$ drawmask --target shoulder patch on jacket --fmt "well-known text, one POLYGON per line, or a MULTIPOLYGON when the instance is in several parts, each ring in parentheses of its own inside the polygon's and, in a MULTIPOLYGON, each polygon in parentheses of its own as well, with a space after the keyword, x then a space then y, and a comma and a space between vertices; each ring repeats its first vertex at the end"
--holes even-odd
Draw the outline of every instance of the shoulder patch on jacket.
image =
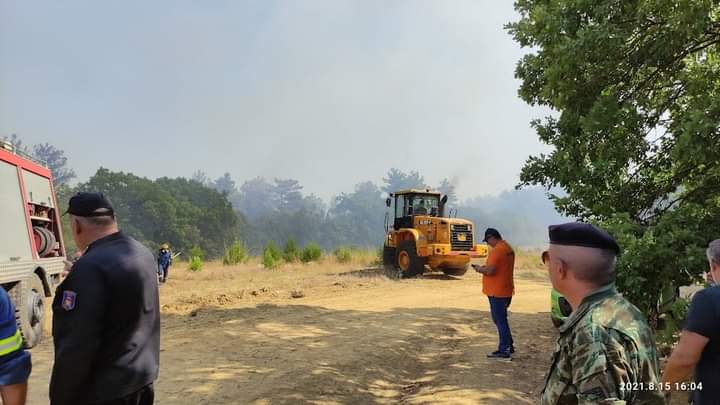
POLYGON ((73 310, 76 306, 77 296, 76 292, 68 290, 67 290, 63 292, 63 295, 61 303, 62 308, 67 311, 73 310))

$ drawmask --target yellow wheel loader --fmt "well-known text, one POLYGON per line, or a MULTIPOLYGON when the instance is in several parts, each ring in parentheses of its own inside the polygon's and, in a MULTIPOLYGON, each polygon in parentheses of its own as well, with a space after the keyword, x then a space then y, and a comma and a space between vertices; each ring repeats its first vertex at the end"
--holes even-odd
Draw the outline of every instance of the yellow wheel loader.
POLYGON ((435 271, 441 271, 448 275, 460 276, 465 274, 472 258, 487 257, 488 245, 476 243, 474 224, 468 220, 446 216, 445 211, 448 197, 434 191, 409 189, 390 194, 386 201, 386 206, 395 212, 392 218, 390 212, 386 213, 385 222, 386 234, 383 250, 383 261, 385 266, 396 269, 402 277, 411 277, 421 274, 426 270, 426 266, 435 271))

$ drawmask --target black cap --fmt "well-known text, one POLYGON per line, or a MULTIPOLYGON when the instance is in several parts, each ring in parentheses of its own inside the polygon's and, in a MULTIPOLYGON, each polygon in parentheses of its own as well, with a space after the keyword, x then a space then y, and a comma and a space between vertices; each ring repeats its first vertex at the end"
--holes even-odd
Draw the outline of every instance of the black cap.
POLYGON ((69 199, 69 206, 66 212, 72 215, 83 217, 114 216, 114 209, 110 201, 101 193, 79 192, 69 199))
POLYGON ((549 226, 549 238, 551 244, 584 247, 602 249, 611 251, 618 255, 620 254, 620 247, 613 237, 606 231, 591 224, 578 222, 573 222, 562 224, 549 226))
POLYGON ((485 231, 483 242, 487 242, 488 237, 494 237, 498 239, 502 239, 501 235, 497 229, 493 228, 487 228, 485 231))

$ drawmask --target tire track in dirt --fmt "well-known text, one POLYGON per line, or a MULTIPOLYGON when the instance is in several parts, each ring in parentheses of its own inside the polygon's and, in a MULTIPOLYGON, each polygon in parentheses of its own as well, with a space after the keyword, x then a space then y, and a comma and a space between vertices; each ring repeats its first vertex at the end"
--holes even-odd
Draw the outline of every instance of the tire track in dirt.
POLYGON ((435 352, 437 359, 431 364, 419 364, 416 370, 417 375, 412 383, 401 387, 401 393, 397 399, 400 404, 412 403, 414 399, 421 391, 433 388, 433 370, 445 370, 458 359, 461 354, 458 349, 462 345, 463 338, 458 336, 458 331, 453 327, 447 326, 441 328, 440 334, 443 338, 435 339, 424 339, 422 342, 427 344, 422 351, 427 354, 435 352))
MULTIPOLYGON (((548 295, 548 284, 519 280, 510 318, 517 345, 524 349, 513 363, 491 362, 484 357, 497 343, 496 331, 491 321, 486 298, 481 295, 477 278, 426 278, 400 281, 336 275, 318 278, 318 282, 304 288, 305 298, 291 299, 287 294, 243 295, 234 293, 245 288, 256 290, 266 284, 270 292, 289 290, 293 286, 265 283, 249 287, 228 282, 220 288, 207 291, 199 302, 193 295, 195 285, 176 283, 178 301, 165 299, 169 307, 162 314, 161 371, 156 386, 156 403, 177 405, 250 403, 257 404, 417 404, 534 403, 536 389, 547 366, 544 354, 552 347, 553 331, 544 308, 548 295)), ((49 369, 52 349, 44 345, 33 358, 43 362, 33 374, 30 404, 46 404, 49 369)))

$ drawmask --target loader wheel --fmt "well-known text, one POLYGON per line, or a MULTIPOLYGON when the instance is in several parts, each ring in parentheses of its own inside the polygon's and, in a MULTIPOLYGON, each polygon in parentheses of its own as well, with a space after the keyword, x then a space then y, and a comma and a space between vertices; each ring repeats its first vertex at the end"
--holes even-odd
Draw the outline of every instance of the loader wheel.
POLYGON ((442 270, 444 274, 451 276, 463 276, 467 271, 469 266, 466 266, 462 268, 444 268, 440 270, 442 270))
POLYGON ((386 266, 393 266, 395 263, 396 248, 385 246, 383 248, 383 265, 386 266))
POLYGON ((424 262, 417 254, 415 242, 409 241, 404 241, 399 244, 397 251, 395 263, 397 268, 399 269, 403 278, 413 277, 423 272, 424 268, 424 262))
POLYGON ((18 283, 9 291, 16 308, 16 320, 23 338, 24 347, 28 349, 34 347, 42 340, 44 323, 46 312, 46 301, 45 294, 42 282, 37 274, 33 273, 27 280, 18 283))
POLYGON ((396 253, 397 249, 393 247, 383 246, 383 271, 385 276, 390 279, 395 280, 399 279, 402 275, 400 270, 396 266, 396 253))

